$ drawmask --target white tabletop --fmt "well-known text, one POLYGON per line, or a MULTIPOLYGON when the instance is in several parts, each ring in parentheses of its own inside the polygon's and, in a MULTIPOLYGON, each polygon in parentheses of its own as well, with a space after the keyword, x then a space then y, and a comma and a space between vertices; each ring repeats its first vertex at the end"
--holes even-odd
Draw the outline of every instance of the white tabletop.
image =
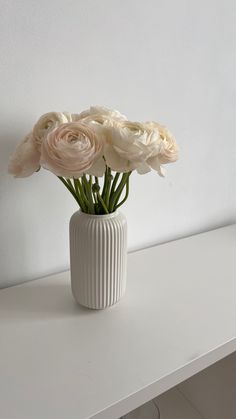
POLYGON ((102 311, 91 311, 77 306, 72 299, 69 280, 69 272, 59 274, 0 291, 0 417, 4 419, 115 419, 177 384, 197 372, 236 350, 236 266, 236 225, 213 231, 130 254, 128 260, 128 284, 126 296, 115 307, 102 311))

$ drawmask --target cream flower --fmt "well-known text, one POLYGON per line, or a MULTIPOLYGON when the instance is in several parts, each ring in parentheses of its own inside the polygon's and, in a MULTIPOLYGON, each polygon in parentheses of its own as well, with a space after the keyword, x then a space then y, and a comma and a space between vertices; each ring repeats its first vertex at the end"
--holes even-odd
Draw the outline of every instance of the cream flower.
MULTIPOLYGON (((126 121, 121 121, 108 128, 107 129, 106 143, 104 147, 104 154, 107 165, 113 170, 120 172, 126 172, 136 170, 141 174, 144 174, 152 170, 148 161, 149 157, 157 156, 160 151, 161 142, 158 130, 154 130, 141 123, 126 121)), ((159 166, 154 168, 161 174, 161 168, 159 163, 159 166)))
POLYGON ((172 134, 168 129, 168 128, 155 122, 151 121, 152 122, 146 122, 145 125, 148 128, 158 131, 161 139, 161 144, 160 151, 158 155, 159 160, 161 164, 165 164, 169 163, 174 162, 178 159, 178 155, 179 151, 175 138, 172 134))
POLYGON ((50 130, 42 143, 42 149, 41 162, 42 166, 51 171, 58 176, 63 176, 67 178, 77 178, 83 175, 84 173, 96 176, 103 176, 105 169, 105 163, 102 157, 102 151, 103 143, 101 139, 97 137, 96 132, 89 126, 78 122, 74 122, 60 125, 50 130))
POLYGON ((30 132, 26 137, 16 148, 13 154, 10 158, 8 168, 8 172, 18 178, 28 177, 28 176, 32 175, 35 171, 39 170, 40 166, 39 159, 40 161, 40 153, 37 148, 35 143, 33 140, 32 134, 30 132))
POLYGON ((33 136, 36 143, 39 147, 40 149, 42 141, 47 132, 54 127, 64 123, 70 122, 72 121, 72 117, 70 113, 64 112, 63 113, 59 112, 48 112, 50 113, 43 114, 39 119, 35 125, 33 129, 33 136))
POLYGON ((73 114, 71 118, 75 121, 91 122, 93 123, 94 122, 99 124, 108 125, 112 124, 113 121, 116 121, 127 120, 126 116, 122 115, 119 111, 100 106, 91 106, 90 108, 84 111, 79 114, 73 114))

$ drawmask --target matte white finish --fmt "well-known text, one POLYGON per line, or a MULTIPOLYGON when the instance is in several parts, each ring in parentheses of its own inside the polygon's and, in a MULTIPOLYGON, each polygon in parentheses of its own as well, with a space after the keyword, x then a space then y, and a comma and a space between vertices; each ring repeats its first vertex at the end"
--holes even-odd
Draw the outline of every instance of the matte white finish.
POLYGON ((186 379, 236 350, 236 307, 235 303, 236 285, 235 255, 236 251, 236 225, 228 227, 144 250, 128 255, 128 277, 126 294, 118 304, 106 310, 97 311, 85 309, 76 304, 71 294, 69 271, 0 291, 0 403, 2 418, 13 419, 83 419, 87 418, 106 419, 116 419, 186 379))
POLYGON ((70 219, 70 245, 71 279, 72 290, 75 300, 84 306, 94 309, 103 309, 114 304, 123 296, 126 287, 127 265, 127 224, 125 216, 120 212, 100 216, 87 214, 77 210, 70 219))
POLYGON ((132 175, 130 181, 130 197, 124 209, 129 226, 128 249, 134 249, 199 232, 236 221, 236 152, 235 129, 236 89, 236 27, 235 22, 236 0, 141 0, 116 1, 112 0, 39 0, 0 0, 0 48, 1 52, 0 137, 0 262, 1 270, 0 287, 68 269, 69 265, 69 248, 68 225, 70 217, 77 209, 76 203, 61 183, 49 172, 41 172, 29 179, 16 180, 5 174, 8 158, 18 141, 29 131, 40 114, 52 110, 80 111, 92 104, 101 104, 116 108, 133 120, 156 120, 168 126, 176 136, 180 147, 180 161, 168 166, 166 179, 161 179, 153 173, 144 176, 132 175))

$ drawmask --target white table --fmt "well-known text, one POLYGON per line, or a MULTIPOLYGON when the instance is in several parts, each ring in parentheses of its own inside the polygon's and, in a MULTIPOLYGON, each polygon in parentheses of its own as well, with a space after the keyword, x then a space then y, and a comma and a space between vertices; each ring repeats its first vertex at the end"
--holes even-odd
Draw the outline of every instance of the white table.
POLYGON ((236 350, 236 225, 234 225, 130 254, 128 261, 128 285, 126 295, 118 305, 104 311, 91 311, 77 306, 73 301, 70 289, 69 271, 0 291, 0 418, 5 419, 115 419, 165 391, 236 350))

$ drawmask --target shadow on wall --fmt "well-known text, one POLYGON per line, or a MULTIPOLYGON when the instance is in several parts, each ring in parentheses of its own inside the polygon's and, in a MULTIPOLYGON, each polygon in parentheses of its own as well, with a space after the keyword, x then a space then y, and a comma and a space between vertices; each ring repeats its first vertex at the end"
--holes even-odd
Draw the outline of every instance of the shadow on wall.
POLYGON ((16 179, 8 173, 8 161, 17 144, 24 136, 23 132, 27 132, 21 124, 17 124, 13 116, 11 121, 5 121, 5 125, 1 127, 0 140, 1 149, 0 156, 0 211, 1 215, 0 220, 0 235, 1 239, 0 254, 1 277, 0 278, 0 288, 11 284, 11 278, 14 276, 18 266, 20 278, 22 272, 26 273, 26 278, 30 262, 30 258, 33 252, 34 243, 37 242, 37 229, 31 226, 36 223, 33 219, 35 215, 35 210, 40 211, 43 206, 42 198, 38 192, 37 178, 16 179), (29 232, 31 228, 32 234, 29 232), (29 236, 31 239, 29 243, 29 236), (29 214, 29 208, 31 209, 29 214))

